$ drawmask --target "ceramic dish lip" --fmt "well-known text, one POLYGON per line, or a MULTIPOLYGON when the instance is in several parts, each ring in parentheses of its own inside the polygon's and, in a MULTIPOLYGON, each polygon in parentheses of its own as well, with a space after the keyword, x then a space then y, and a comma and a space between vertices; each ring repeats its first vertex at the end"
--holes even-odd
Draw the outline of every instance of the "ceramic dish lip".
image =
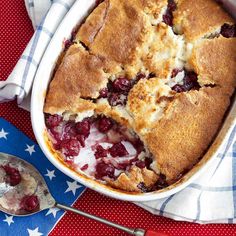
POLYGON ((68 176, 82 184, 98 192, 113 198, 130 201, 149 201, 164 198, 174 194, 183 189, 191 183, 207 169, 210 163, 214 161, 219 148, 223 145, 223 141, 233 128, 236 121, 236 117, 232 114, 236 114, 236 99, 232 105, 231 109, 218 135, 209 149, 200 162, 195 165, 182 179, 165 189, 148 193, 137 194, 133 194, 109 188, 93 180, 82 177, 84 176, 79 175, 61 163, 51 152, 45 140, 44 133, 46 128, 44 120, 43 107, 47 89, 49 83, 56 63, 59 56, 63 49, 63 43, 64 39, 69 38, 74 27, 86 17, 91 9, 95 6, 95 0, 87 0, 85 1, 76 1, 59 26, 46 50, 38 68, 34 81, 31 100, 31 120, 34 133, 37 141, 44 154, 53 165, 68 176))

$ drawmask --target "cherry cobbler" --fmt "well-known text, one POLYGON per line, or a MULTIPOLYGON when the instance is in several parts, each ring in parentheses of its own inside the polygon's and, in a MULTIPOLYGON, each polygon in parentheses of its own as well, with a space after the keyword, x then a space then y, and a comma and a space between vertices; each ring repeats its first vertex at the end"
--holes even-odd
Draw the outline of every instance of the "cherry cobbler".
POLYGON ((65 41, 65 50, 60 58, 48 90, 44 108, 47 131, 46 138, 54 154, 72 170, 112 188, 136 193, 155 191, 166 187, 176 182, 202 158, 216 135, 220 127, 236 85, 236 25, 233 19, 213 0, 113 0, 105 0, 100 2, 70 39, 65 41))

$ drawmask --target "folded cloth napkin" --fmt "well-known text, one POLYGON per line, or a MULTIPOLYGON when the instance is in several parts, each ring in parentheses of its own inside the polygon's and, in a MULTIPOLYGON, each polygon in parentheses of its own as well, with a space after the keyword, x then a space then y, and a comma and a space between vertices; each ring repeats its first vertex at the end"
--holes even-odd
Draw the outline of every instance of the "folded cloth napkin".
MULTIPOLYGON (((52 195, 59 203, 63 203, 67 205, 72 205, 82 193, 84 191, 85 187, 65 175, 53 166, 44 155, 38 145, 36 144, 15 127, 5 120, 0 117, 0 152, 15 155, 27 161, 37 168, 44 178, 52 195)), ((64 211, 60 210, 57 208, 50 208, 32 216, 20 217, 11 216, 4 213, 0 212, 0 236, 6 236, 13 235, 48 235, 49 233, 64 214, 64 211)))
MULTIPOLYGON (((230 135, 226 139, 223 146, 218 154, 214 158, 210 167, 204 174, 193 183, 180 192, 167 198, 150 202, 136 203, 138 205, 155 214, 162 215, 177 220, 182 220, 203 223, 232 223, 236 222, 236 125, 231 131, 230 135)), ((74 0, 56 0, 52 1, 48 0, 25 0, 27 10, 34 26, 38 26, 34 35, 16 66, 6 82, 0 82, 0 101, 4 101, 11 100, 17 97, 18 103, 25 108, 29 108, 28 95, 39 63, 46 48, 52 36, 63 17, 73 4, 74 0), (46 15, 40 23, 40 18, 46 14, 46 15), (51 6, 47 14, 46 13, 49 6, 51 6)), ((236 17, 236 0, 221 0, 225 7, 236 17)))

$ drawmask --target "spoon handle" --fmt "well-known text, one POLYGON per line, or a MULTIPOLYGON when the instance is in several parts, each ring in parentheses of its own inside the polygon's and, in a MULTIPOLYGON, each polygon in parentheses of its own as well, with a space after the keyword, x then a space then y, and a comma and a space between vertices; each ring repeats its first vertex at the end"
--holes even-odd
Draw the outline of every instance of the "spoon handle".
POLYGON ((90 214, 79 210, 74 208, 57 203, 56 203, 55 207, 68 211, 74 212, 75 213, 86 217, 100 222, 110 226, 121 230, 129 234, 139 236, 144 236, 145 234, 145 230, 141 229, 136 229, 125 227, 121 225, 115 223, 107 220, 103 218, 93 215, 90 214))

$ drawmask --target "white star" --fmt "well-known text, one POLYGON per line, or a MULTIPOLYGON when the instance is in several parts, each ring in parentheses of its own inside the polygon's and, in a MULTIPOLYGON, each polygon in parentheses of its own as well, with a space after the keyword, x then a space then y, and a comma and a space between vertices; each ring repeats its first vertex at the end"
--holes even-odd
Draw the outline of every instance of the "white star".
POLYGON ((58 211, 60 211, 60 209, 56 208, 50 208, 48 212, 47 211, 46 216, 52 214, 54 217, 55 218, 58 211))
POLYGON ((2 221, 7 222, 7 223, 10 227, 11 223, 14 223, 13 218, 13 216, 9 216, 5 215, 6 219, 2 221))
POLYGON ((49 171, 47 168, 47 174, 44 175, 48 177, 49 177, 49 178, 51 181, 53 177, 56 177, 54 173, 55 171, 56 170, 49 171))
POLYGON ((38 231, 39 228, 38 227, 33 230, 27 229, 27 230, 29 234, 29 236, 39 236, 44 235, 42 233, 38 231))
POLYGON ((27 149, 26 147, 25 151, 29 152, 30 156, 31 156, 34 151, 35 153, 34 146, 35 145, 30 146, 27 144, 26 143, 27 149))
POLYGON ((5 132, 3 128, 2 128, 0 132, 0 138, 4 138, 7 139, 7 137, 6 136, 10 133, 5 132))
POLYGON ((68 186, 67 191, 66 189, 65 193, 71 191, 72 191, 75 196, 75 194, 77 189, 83 187, 76 182, 77 181, 72 182, 66 181, 68 186))

